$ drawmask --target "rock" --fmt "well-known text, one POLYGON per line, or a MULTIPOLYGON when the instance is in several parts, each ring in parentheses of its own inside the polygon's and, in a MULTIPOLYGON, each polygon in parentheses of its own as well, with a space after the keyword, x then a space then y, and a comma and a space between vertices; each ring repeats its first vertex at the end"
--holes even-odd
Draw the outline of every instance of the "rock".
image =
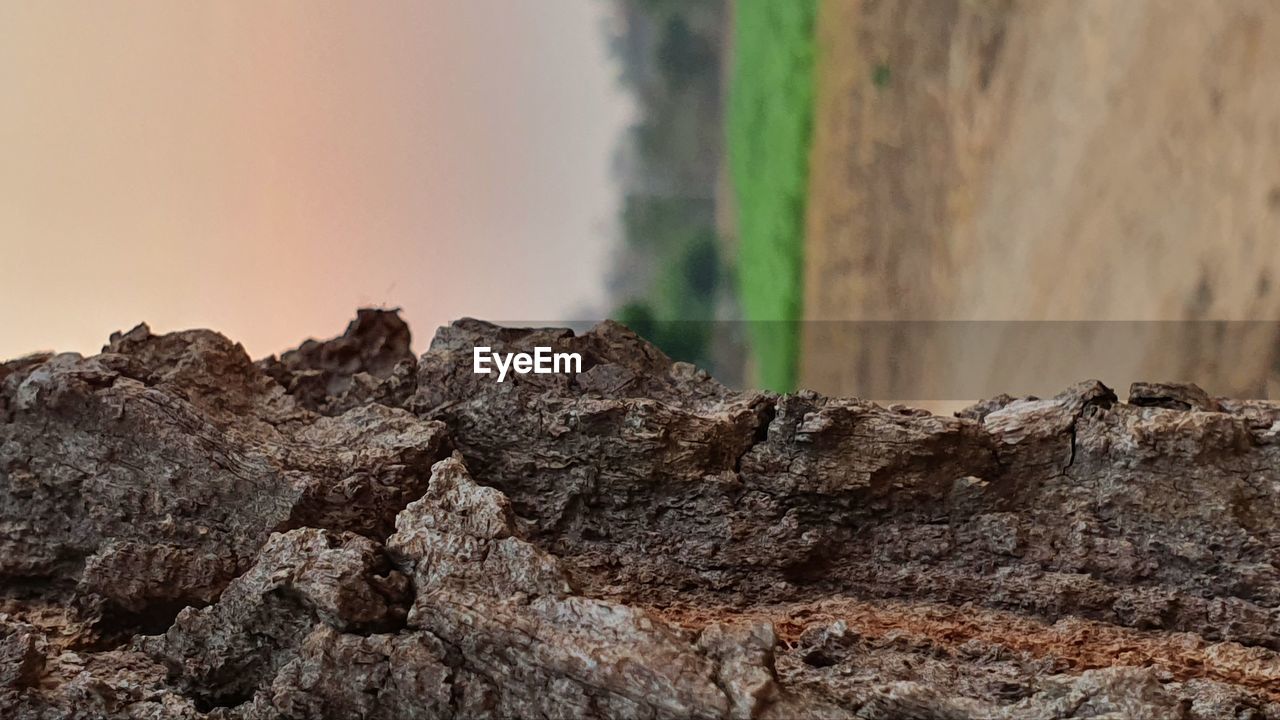
POLYGON ((553 330, 515 331, 466 320, 442 330, 421 363, 417 394, 410 404, 422 417, 444 419, 467 463, 510 497, 516 513, 533 521, 532 538, 560 556, 573 577, 588 589, 627 588, 627 597, 664 602, 693 590, 714 597, 791 599, 840 592, 1023 608, 1048 619, 1071 613, 1137 627, 1183 630, 1279 649, 1277 567, 1255 559, 1278 549, 1274 519, 1280 510, 1273 469, 1280 453, 1241 418, 1227 414, 1174 415, 1168 410, 1121 404, 1099 381, 1080 383, 1050 400, 1003 398, 959 419, 903 414, 856 400, 735 393, 674 363, 655 361, 655 351, 630 352, 636 338, 623 328, 605 324, 581 337, 553 330), (501 384, 469 374, 470 347, 487 344, 501 350, 536 344, 584 354, 587 370, 577 377, 520 375, 501 384), (1181 558, 1192 549, 1214 547, 1214 559, 1188 565, 1181 558), (596 377, 628 378, 603 389, 596 377))
POLYGON ((271 532, 306 525, 386 537, 398 510, 425 490, 431 464, 444 454, 448 441, 442 424, 418 420, 402 410, 381 405, 360 406, 334 418, 319 417, 302 408, 250 362, 242 349, 213 332, 197 331, 156 336, 143 325, 124 335, 117 334, 102 354, 88 358, 67 354, 11 365, 0 395, 10 414, 0 428, 0 581, 42 597, 78 604, 105 616, 103 627, 163 629, 181 607, 211 603, 231 579, 246 570, 271 532))
POLYGON ((258 366, 278 382, 307 409, 331 415, 371 402, 400 405, 414 390, 416 359, 411 350, 410 328, 399 318, 398 310, 361 309, 342 336, 326 341, 308 340, 297 349, 286 352, 278 359, 273 356, 258 362, 258 366))
POLYGON ((252 698, 287 663, 296 659, 299 648, 320 625, 344 632, 389 630, 403 626, 408 587, 405 578, 391 569, 379 546, 369 539, 350 533, 339 534, 312 528, 304 528, 273 536, 265 545, 253 567, 230 584, 216 603, 203 609, 184 609, 163 636, 142 639, 139 647, 171 668, 183 693, 213 707, 234 707, 252 698))
POLYGON ((393 313, 362 312, 344 336, 255 364, 239 346, 208 330, 155 335, 144 325, 114 337, 99 356, 41 355, 0 365, 0 717, 222 720, 562 717, 587 718, 1151 718, 1280 720, 1280 404, 1208 397, 1188 386, 1137 384, 1124 404, 1099 381, 1080 383, 1049 399, 998 397, 949 418, 852 399, 731 391, 692 366, 673 362, 622 326, 607 322, 582 335, 559 329, 508 329, 468 319, 442 329, 419 361, 408 354, 408 331, 393 313), (503 383, 471 372, 472 347, 512 353, 542 346, 583 355, 579 374, 510 375, 503 383))
POLYGON ((1193 384, 1157 383, 1136 382, 1131 385, 1128 402, 1132 405, 1148 407, 1159 407, 1185 411, 1194 410, 1208 412, 1216 412, 1221 410, 1219 403, 1209 397, 1204 390, 1193 384))
POLYGON ((43 635, 30 625, 10 622, 0 616, 0 691, 13 691, 31 687, 38 684, 44 669, 47 643, 43 635))
POLYGON ((458 455, 437 464, 428 493, 402 513, 387 548, 414 580, 417 598, 408 618, 409 626, 432 634, 460 652, 465 667, 473 668, 489 681, 498 717, 564 716, 577 717, 754 717, 775 698, 771 658, 774 636, 765 628, 736 638, 717 628, 708 628, 699 640, 638 609, 575 595, 554 559, 519 537, 505 496, 473 482, 458 455))

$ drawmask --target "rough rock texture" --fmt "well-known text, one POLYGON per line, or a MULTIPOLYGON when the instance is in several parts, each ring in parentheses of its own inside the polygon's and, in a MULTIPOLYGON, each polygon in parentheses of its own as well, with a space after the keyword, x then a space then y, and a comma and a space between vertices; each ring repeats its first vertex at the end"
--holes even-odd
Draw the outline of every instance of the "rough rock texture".
POLYGON ((162 631, 181 607, 212 603, 230 580, 246 570, 270 534, 302 525, 358 532, 383 540, 390 532, 396 513, 425 490, 431 464, 445 454, 446 435, 442 424, 421 420, 400 409, 377 404, 362 405, 335 417, 315 417, 255 366, 241 348, 209 330, 153 336, 145 325, 113 338, 101 354, 88 358, 67 354, 5 365, 0 433, 0 579, 9 595, 73 604, 102 613, 131 616, 140 627, 162 631))
POLYGON ((98 356, 36 356, 0 365, 0 718, 512 718, 1087 718, 1280 719, 1280 404, 1209 397, 1193 385, 1136 384, 1127 403, 1099 382, 1083 382, 1050 399, 996 397, 949 418, 850 399, 731 392, 692 366, 672 362, 621 326, 607 323, 579 336, 563 329, 513 330, 466 319, 441 330, 420 360, 410 356, 408 331, 392 312, 364 311, 342 337, 253 364, 239 347, 207 330, 154 336, 143 326, 117 337, 98 356), (579 375, 476 376, 470 369, 475 344, 512 352, 547 346, 584 355, 579 375))
POLYGON ((414 390, 416 360, 411 350, 411 331, 394 310, 362 309, 343 335, 324 342, 309 340, 297 349, 286 352, 278 359, 273 356, 258 362, 259 367, 283 386, 306 408, 326 414, 336 414, 371 401, 399 406, 414 390))

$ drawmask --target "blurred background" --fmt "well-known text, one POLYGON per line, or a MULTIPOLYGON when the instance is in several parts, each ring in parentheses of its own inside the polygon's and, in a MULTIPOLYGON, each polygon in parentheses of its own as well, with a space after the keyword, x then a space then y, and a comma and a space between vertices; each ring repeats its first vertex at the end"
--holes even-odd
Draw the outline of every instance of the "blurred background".
POLYGON ((0 356, 42 349, 94 351, 108 333, 146 319, 158 330, 209 325, 244 343, 255 357, 338 332, 358 304, 402 307, 423 350, 434 327, 462 315, 518 323, 558 324, 615 316, 681 359, 701 364, 730 384, 909 400, 964 400, 996 394, 1050 393, 1089 376, 1119 387, 1138 379, 1196 381, 1215 394, 1272 395, 1280 301, 1280 2, 1275 0, 647 0, 206 3, 151 0, 137 3, 3 3, 0 14, 0 356))

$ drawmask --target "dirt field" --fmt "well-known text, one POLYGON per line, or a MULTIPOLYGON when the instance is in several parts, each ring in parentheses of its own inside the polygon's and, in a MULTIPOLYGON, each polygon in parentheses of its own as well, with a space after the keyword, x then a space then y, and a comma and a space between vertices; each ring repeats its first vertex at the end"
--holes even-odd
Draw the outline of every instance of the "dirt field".
MULTIPOLYGON (((1052 0, 1019 3, 1002 0, 825 0, 819 20, 819 81, 807 222, 805 316, 810 320, 1273 320, 1280 318, 1280 61, 1280 1, 1052 0)), ((903 325, 889 342, 858 342, 864 328, 836 323, 808 323, 801 356, 801 385, 825 392, 868 395, 867 388, 906 388, 922 398, 1044 391, 1090 374, 1117 386, 1140 377, 1195 380, 1220 393, 1256 394, 1274 359, 1275 333, 1268 325, 1222 339, 1217 329, 1170 324, 1137 328, 1151 337, 1126 341, 1088 324, 975 326, 935 337, 903 325)))

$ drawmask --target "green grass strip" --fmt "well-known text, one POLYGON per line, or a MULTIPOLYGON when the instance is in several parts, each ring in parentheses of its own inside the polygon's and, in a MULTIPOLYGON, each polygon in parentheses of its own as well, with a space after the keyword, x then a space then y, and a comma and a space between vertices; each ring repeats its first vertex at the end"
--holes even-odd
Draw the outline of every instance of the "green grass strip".
POLYGON ((728 148, 739 222, 738 280, 741 303, 750 328, 752 350, 761 384, 770 390, 789 391, 796 386, 803 297, 803 254, 809 154, 813 122, 817 0, 738 0, 735 21, 734 68, 728 115, 728 148))

